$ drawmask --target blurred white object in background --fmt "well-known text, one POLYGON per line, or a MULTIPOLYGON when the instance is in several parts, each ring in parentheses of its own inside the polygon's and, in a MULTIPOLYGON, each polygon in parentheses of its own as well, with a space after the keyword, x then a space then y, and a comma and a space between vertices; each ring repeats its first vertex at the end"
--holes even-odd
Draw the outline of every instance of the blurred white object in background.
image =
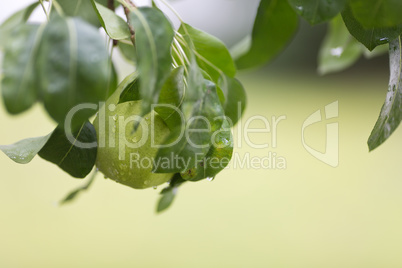
MULTIPOLYGON (((217 37, 226 43, 229 47, 239 42, 251 32, 255 15, 258 7, 259 0, 171 0, 167 1, 180 15, 185 22, 193 26, 203 30, 217 37)), ((0 24, 7 18, 15 12, 34 2, 33 0, 20 0, 18 1, 6 1, 0 11, 0 24)), ((179 21, 175 15, 164 5, 162 1, 158 0, 156 2, 161 9, 166 13, 176 27, 179 27, 179 21)), ((32 21, 40 21, 44 20, 43 12, 41 8, 37 8, 32 16, 32 21)), ((133 0, 133 2, 139 5, 150 5, 150 0, 133 0)))
MULTIPOLYGON (((180 15, 183 20, 192 26, 203 30, 219 38, 229 47, 234 45, 242 40, 251 33, 255 16, 258 8, 259 0, 171 0, 169 2, 172 6, 180 15)), ((179 25, 179 20, 163 5, 162 1, 156 1, 160 7, 169 17, 173 22, 176 27, 179 25)))

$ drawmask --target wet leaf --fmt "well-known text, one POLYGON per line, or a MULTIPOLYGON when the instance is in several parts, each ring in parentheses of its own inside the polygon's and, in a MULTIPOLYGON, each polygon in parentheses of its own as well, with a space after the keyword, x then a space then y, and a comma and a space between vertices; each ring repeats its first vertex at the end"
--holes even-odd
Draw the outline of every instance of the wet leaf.
POLYGON ((172 26, 169 21, 161 11, 155 8, 144 7, 136 9, 130 13, 130 20, 136 32, 135 39, 137 54, 137 66, 139 74, 140 84, 140 94, 142 101, 142 111, 141 115, 145 115, 151 111, 151 104, 158 104, 159 93, 165 81, 169 75, 171 70, 172 62, 170 51, 174 34, 172 26))
POLYGON ((72 133, 63 129, 63 128, 59 126, 54 130, 46 144, 39 152, 40 157, 55 164, 75 178, 85 178, 91 171, 95 163, 97 152, 97 138, 95 129, 91 123, 86 122, 76 131, 72 133))
POLYGON ((158 105, 154 109, 164 121, 168 127, 172 130, 178 126, 183 124, 182 119, 180 108, 181 104, 183 103, 185 87, 184 82, 184 68, 183 66, 173 70, 170 76, 166 81, 160 93, 158 105))
MULTIPOLYGON (((96 105, 101 101, 105 100, 116 88, 116 82, 114 69, 111 64, 108 52, 105 46, 105 42, 99 34, 97 29, 80 19, 70 18, 54 17, 47 25, 44 31, 40 51, 38 57, 38 71, 41 84, 44 106, 52 118, 59 123, 63 123, 68 112, 77 105, 82 103, 96 105)), ((96 112, 96 109, 82 109, 79 114, 74 117, 79 125, 96 112)))
POLYGON ((197 60, 198 66, 207 72, 214 82, 218 82, 221 73, 223 73, 230 77, 234 77, 236 73, 236 67, 232 58, 227 48, 224 43, 217 38, 198 29, 194 28, 187 24, 182 23, 178 31, 182 35, 191 40, 190 44, 190 48, 192 48, 197 60))
POLYGON ((398 0, 349 0, 350 5, 351 9, 357 20, 361 23, 363 27, 368 28, 385 28, 397 26, 402 24, 402 1, 398 0))
POLYGON ((402 119, 402 48, 402 41, 400 37, 390 42, 389 50, 390 58, 390 80, 385 102, 381 110, 380 115, 369 138, 368 142, 369 150, 373 150, 386 141, 399 125, 402 119))
POLYGON ((342 13, 343 20, 350 33, 360 42, 364 45, 371 51, 377 46, 384 44, 389 43, 389 41, 395 39, 402 34, 402 25, 386 28, 364 28, 358 20, 354 16, 350 7, 347 5, 342 13))
POLYGON ((163 144, 166 147, 160 148, 155 158, 156 162, 162 162, 167 159, 180 159, 168 167, 164 167, 160 164, 152 171, 156 173, 174 173, 183 172, 197 165, 198 160, 203 158, 208 152, 210 148, 211 138, 214 132, 220 129, 224 116, 224 112, 217 94, 215 85, 212 82, 205 80, 206 88, 202 97, 195 104, 190 104, 192 112, 185 126, 181 125, 174 129, 163 144))
POLYGON ((225 97, 225 101, 223 106, 225 111, 225 115, 231 120, 231 126, 235 125, 241 117, 244 112, 246 105, 246 94, 245 90, 243 86, 239 80, 235 78, 231 78, 226 76, 222 76, 219 82, 219 85, 225 97))
POLYGON ((17 26, 12 32, 12 38, 6 42, 4 51, 3 68, 3 77, 1 81, 2 94, 5 106, 8 112, 12 114, 18 114, 28 109, 37 101, 40 89, 38 78, 35 67, 39 45, 41 38, 43 27, 39 27, 38 25, 22 24, 17 26))
POLYGON ((14 144, 10 145, 0 145, 0 149, 12 160, 17 163, 22 164, 26 164, 30 162, 38 153, 43 147, 49 139, 51 134, 40 137, 24 139, 14 144))
POLYGON ((340 12, 341 12, 345 5, 346 1, 347 0, 288 0, 290 4, 296 12, 305 19, 312 25, 324 22, 329 20, 336 16, 340 12))
POLYGON ((257 13, 252 33, 251 47, 247 53, 239 57, 236 61, 237 68, 242 69, 254 67, 262 65, 269 61, 280 52, 284 49, 285 46, 290 40, 296 31, 298 26, 298 16, 290 6, 287 1, 279 0, 261 0, 257 13))
POLYGON ((348 30, 344 24, 341 16, 338 16, 330 22, 328 32, 324 40, 319 53, 319 57, 318 61, 319 63, 318 72, 323 75, 326 74, 343 70, 349 67, 353 64, 360 58, 363 53, 363 49, 360 43, 352 36, 350 34, 348 30))
POLYGON ((226 119, 222 125, 221 129, 215 132, 212 138, 212 144, 206 156, 198 162, 196 166, 190 169, 185 172, 181 173, 182 178, 186 180, 193 181, 197 181, 208 178, 213 178, 226 167, 229 163, 232 157, 233 149, 233 139, 230 127, 232 127, 226 119))

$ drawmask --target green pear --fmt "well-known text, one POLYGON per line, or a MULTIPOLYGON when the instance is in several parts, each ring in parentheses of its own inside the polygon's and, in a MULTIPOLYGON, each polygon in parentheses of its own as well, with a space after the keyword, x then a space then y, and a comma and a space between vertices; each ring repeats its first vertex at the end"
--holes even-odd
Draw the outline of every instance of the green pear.
POLYGON ((117 182, 131 187, 137 189, 141 189, 158 186, 168 181, 172 178, 173 174, 152 173, 153 163, 155 157, 158 150, 156 145, 160 145, 166 138, 170 132, 167 126, 158 114, 153 111, 143 117, 139 117, 141 109, 141 101, 130 101, 119 104, 120 94, 129 83, 126 78, 119 86, 102 107, 94 121, 94 125, 97 133, 98 141, 98 150, 96 164, 97 168, 108 178, 117 182), (136 131, 134 131, 134 124, 140 122, 136 131))

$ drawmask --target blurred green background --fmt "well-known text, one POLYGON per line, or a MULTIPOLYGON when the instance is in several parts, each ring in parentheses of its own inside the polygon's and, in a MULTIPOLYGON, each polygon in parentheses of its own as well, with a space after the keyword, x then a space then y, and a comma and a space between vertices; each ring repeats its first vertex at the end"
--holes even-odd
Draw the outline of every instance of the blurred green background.
MULTIPOLYGON (((90 190, 80 196, 76 202, 60 207, 56 204, 68 192, 84 183, 69 176, 55 166, 37 157, 28 165, 18 165, 0 153, 0 267, 214 267, 284 267, 289 268, 402 267, 402 227, 402 178, 399 168, 402 144, 402 130, 398 129, 388 141, 370 154, 365 143, 377 118, 386 93, 389 74, 386 57, 360 61, 358 65, 342 73, 321 77, 316 74, 316 55, 325 27, 310 27, 304 24, 297 37, 284 53, 265 69, 240 73, 239 77, 246 87, 248 98, 248 105, 243 122, 251 116, 260 115, 270 118, 284 115, 288 118, 278 125, 277 148, 254 149, 243 143, 234 150, 240 155, 265 156, 271 151, 287 160, 286 170, 233 168, 224 171, 212 182, 205 181, 183 185, 172 207, 160 216, 154 213, 160 187, 156 190, 134 190, 99 176, 90 190), (339 167, 333 168, 314 158, 302 147, 301 136, 302 123, 309 115, 335 101, 339 101, 339 117, 331 122, 339 122, 339 167)), ((54 125, 38 105, 28 113, 16 117, 8 116, 1 103, 0 119, 2 127, 0 144, 8 144, 27 137, 45 135, 53 129, 54 125)), ((313 147, 325 150, 325 123, 318 123, 306 130, 306 142, 313 147)), ((249 136, 254 143, 271 143, 272 134, 254 134, 249 136)))

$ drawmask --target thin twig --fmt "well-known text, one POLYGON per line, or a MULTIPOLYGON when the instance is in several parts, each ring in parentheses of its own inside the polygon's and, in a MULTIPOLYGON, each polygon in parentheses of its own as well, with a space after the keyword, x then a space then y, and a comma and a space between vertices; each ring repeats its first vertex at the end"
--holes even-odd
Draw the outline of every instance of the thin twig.
MULTIPOLYGON (((134 46, 135 44, 135 31, 133 27, 130 22, 130 9, 128 7, 124 6, 124 10, 127 20, 127 24, 128 24, 131 35, 131 37, 130 37, 133 44, 134 46)), ((134 7, 137 7, 129 0, 127 0, 125 1, 134 7)))
POLYGON ((133 27, 130 22, 130 10, 135 9, 137 9, 137 6, 130 0, 119 0, 119 1, 123 6, 129 28, 131 35, 131 40, 135 47, 135 31, 133 27))
POLYGON ((107 5, 107 6, 110 10, 115 11, 115 7, 114 0, 108 0, 107 5))

